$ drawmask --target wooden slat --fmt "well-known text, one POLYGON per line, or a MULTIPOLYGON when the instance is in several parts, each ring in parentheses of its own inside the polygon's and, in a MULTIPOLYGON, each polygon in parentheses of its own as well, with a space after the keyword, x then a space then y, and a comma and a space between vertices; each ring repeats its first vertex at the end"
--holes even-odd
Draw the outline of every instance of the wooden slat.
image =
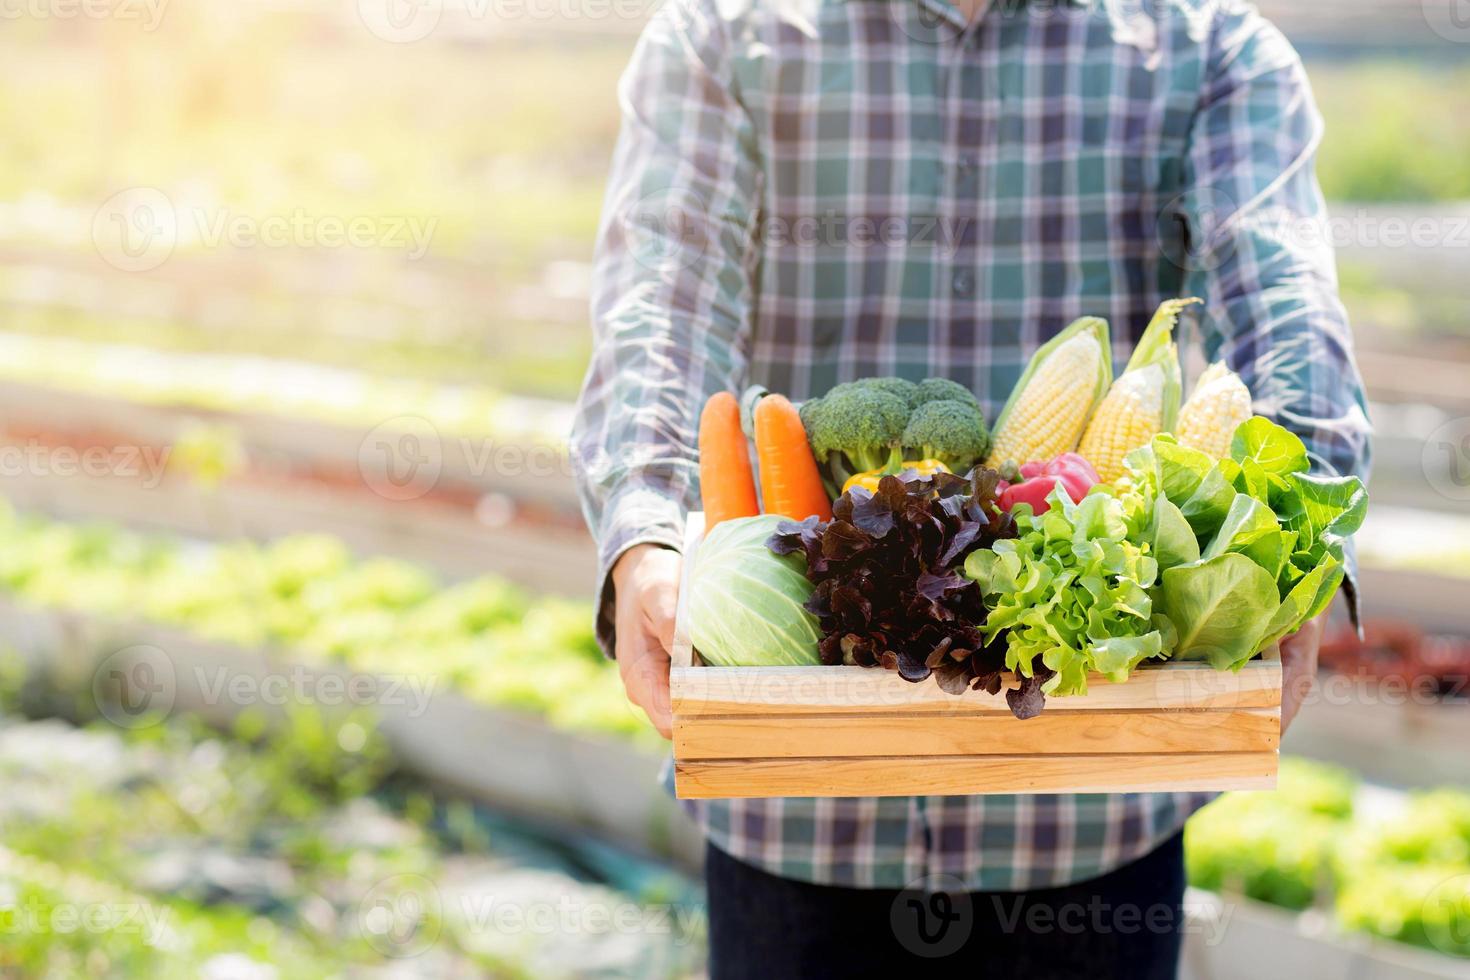
POLYGON ((684 799, 801 796, 839 797, 844 796, 951 795, 1014 793, 1092 792, 1214 791, 1275 788, 1278 756, 1273 752, 1176 755, 889 757, 874 759, 773 759, 675 762, 677 796, 684 799))
MULTIPOLYGON (((1011 714, 1003 696, 970 691, 961 696, 949 695, 932 682, 908 683, 891 671, 858 667, 761 667, 731 668, 699 666, 672 670, 672 693, 675 716, 768 714, 788 708, 811 712, 864 712, 894 710, 968 714, 1011 714)), ((1126 684, 1113 684, 1100 676, 1092 676, 1086 696, 1048 699, 1045 713, 1131 709, 1230 709, 1279 707, 1281 695, 1281 668, 1278 661, 1261 660, 1250 663, 1239 672, 1217 671, 1205 664, 1181 663, 1139 668, 1126 684)))
POLYGON ((827 714, 755 716, 702 716, 675 721, 674 754, 683 761, 750 758, 925 756, 1066 755, 1255 752, 1276 750, 1280 737, 1280 708, 1211 711, 1077 712, 1045 712, 1026 721, 995 714, 965 716, 928 713, 827 714))

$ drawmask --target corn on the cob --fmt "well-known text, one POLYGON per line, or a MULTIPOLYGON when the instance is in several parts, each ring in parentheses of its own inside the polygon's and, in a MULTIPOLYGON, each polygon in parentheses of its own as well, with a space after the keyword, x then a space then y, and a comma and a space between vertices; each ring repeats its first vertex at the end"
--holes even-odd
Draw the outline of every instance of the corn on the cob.
POLYGON ((1192 396, 1215 381, 1234 374, 1225 365, 1223 361, 1216 361, 1208 366, 1195 381, 1192 396))
POLYGON ((1176 346, 1172 339, 1172 331, 1181 311, 1198 299, 1175 299, 1162 304, 1141 337, 1124 371, 1113 384, 1090 420, 1079 446, 1079 452, 1093 464, 1103 482, 1115 482, 1124 472, 1123 460, 1127 453, 1148 443, 1155 435, 1172 427, 1178 412, 1182 386, 1176 346))
POLYGON ((992 450, 986 465, 995 468, 1010 460, 1019 464, 1035 460, 1047 460, 1075 448, 1089 417, 1112 381, 1108 326, 1106 321, 1091 316, 1074 322, 1036 352, 997 419, 992 450))
POLYGON ((1149 365, 1144 368, 1127 372, 1117 379, 1094 415, 1077 450, 1095 467, 1102 482, 1113 483, 1123 473, 1123 460, 1127 453, 1148 443, 1161 429, 1165 373, 1159 365, 1149 365))
POLYGON ((1252 401, 1250 392, 1238 376, 1218 361, 1201 374, 1192 393, 1180 411, 1175 433, 1180 443, 1220 459, 1229 453, 1232 436, 1239 425, 1252 416, 1252 401))

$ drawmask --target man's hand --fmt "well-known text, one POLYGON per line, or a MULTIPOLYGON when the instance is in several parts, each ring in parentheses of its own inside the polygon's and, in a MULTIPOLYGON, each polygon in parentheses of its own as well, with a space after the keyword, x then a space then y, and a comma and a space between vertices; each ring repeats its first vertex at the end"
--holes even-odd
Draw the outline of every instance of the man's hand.
POLYGON ((672 724, 669 679, 676 607, 682 560, 678 553, 655 545, 644 544, 631 547, 616 562, 611 573, 615 592, 614 619, 616 659, 628 699, 642 708, 661 735, 670 739, 672 724))
POLYGON ((1325 611, 1317 617, 1308 621, 1295 633, 1280 641, 1280 650, 1283 674, 1283 687, 1281 711, 1281 729, 1284 734, 1312 689, 1318 666, 1318 654, 1328 615, 1325 611))

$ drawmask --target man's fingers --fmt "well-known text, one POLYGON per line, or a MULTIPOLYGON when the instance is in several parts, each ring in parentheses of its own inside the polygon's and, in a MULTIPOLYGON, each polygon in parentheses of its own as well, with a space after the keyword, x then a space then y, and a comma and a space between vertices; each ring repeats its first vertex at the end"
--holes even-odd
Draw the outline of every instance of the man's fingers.
POLYGON ((1315 682, 1320 641, 1325 630, 1326 612, 1302 625, 1298 631, 1282 640, 1280 644, 1283 673, 1283 691, 1281 713, 1282 731, 1286 730, 1310 695, 1315 682))
POLYGON ((664 738, 671 738, 672 717, 668 678, 666 666, 661 669, 652 662, 652 658, 644 658, 625 673, 624 680, 630 699, 642 709, 649 720, 664 738))
POLYGON ((668 681, 669 658, 654 646, 656 641, 642 630, 628 630, 630 635, 618 637, 618 666, 628 699, 640 708, 664 738, 671 738, 671 708, 668 681))
POLYGON ((661 735, 670 739, 672 730, 669 676, 682 559, 675 551, 649 546, 639 546, 627 552, 614 569, 618 598, 616 614, 616 655, 622 680, 629 699, 641 708, 661 735))
POLYGON ((1306 622, 1295 632, 1284 638, 1280 643, 1283 650, 1291 650, 1294 654, 1297 650, 1305 648, 1315 653, 1325 629, 1326 613, 1306 622))
POLYGON ((645 713, 660 735, 667 739, 672 740, 672 713, 670 693, 667 672, 659 680, 655 680, 651 689, 648 703, 641 705, 645 713))
POLYGON ((672 741, 672 727, 671 716, 666 712, 662 713, 643 708, 645 715, 656 730, 665 740, 672 741))
POLYGON ((675 629, 677 602, 677 586, 673 584, 666 584, 653 589, 649 599, 648 614, 650 631, 661 645, 666 653, 672 653, 675 629))
POLYGON ((645 641, 648 645, 647 654, 632 668, 638 675, 639 703, 657 730, 666 738, 671 738, 672 716, 669 669, 671 660, 664 651, 654 647, 658 640, 650 636, 645 641))
POLYGON ((643 610, 650 632, 662 645, 666 652, 672 652, 678 597, 679 578, 682 565, 680 556, 672 552, 665 551, 650 557, 649 580, 643 592, 643 610))

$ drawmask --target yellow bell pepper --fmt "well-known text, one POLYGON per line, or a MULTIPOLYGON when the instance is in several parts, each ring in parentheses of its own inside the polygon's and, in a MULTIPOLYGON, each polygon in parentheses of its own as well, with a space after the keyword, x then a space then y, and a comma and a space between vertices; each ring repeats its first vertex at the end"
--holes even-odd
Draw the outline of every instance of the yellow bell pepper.
POLYGON ((875 493, 883 476, 915 471, 921 476, 931 476, 937 473, 949 473, 950 469, 937 459, 903 461, 897 469, 891 465, 857 474, 848 479, 841 489, 845 493, 855 487, 861 487, 875 493))

